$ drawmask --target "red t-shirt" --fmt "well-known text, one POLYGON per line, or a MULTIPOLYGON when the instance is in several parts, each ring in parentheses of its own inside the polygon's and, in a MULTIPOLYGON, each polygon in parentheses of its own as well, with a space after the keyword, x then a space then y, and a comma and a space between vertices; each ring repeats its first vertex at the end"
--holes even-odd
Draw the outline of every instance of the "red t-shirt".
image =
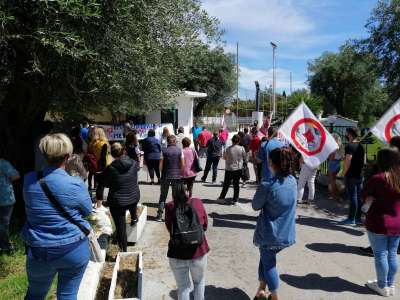
MULTIPOLYGON (((198 258, 203 256, 209 252, 209 247, 205 234, 204 236, 203 243, 192 251, 188 250, 186 253, 182 253, 172 247, 169 246, 167 255, 169 258, 173 258, 187 260, 198 258)), ((200 223, 203 226, 204 232, 208 229, 208 218, 203 204, 201 200, 197 198, 193 198, 188 200, 189 202, 197 213, 200 223)), ((174 206, 174 202, 172 201, 166 204, 165 209, 165 223, 169 232, 171 232, 172 226, 172 222, 174 206)))
POLYGON ((207 147, 207 143, 212 137, 212 133, 207 130, 203 130, 199 135, 197 139, 199 143, 200 147, 207 147))
POLYGON ((254 154, 255 153, 259 151, 259 149, 261 141, 261 140, 259 136, 253 136, 251 141, 250 144, 250 152, 251 150, 254 154))
POLYGON ((394 236, 395 235, 400 235, 400 193, 393 189, 386 180, 384 173, 380 173, 373 176, 366 184, 361 197, 364 199, 369 196, 371 196, 375 198, 366 216, 366 229, 374 233, 394 236))

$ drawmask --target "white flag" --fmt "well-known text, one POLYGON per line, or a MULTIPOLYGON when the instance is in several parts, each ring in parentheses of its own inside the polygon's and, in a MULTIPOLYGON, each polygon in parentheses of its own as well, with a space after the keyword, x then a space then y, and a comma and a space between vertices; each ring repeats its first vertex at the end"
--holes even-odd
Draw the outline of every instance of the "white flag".
POLYGON ((279 131, 302 155, 305 163, 312 168, 316 168, 327 159, 329 155, 339 148, 335 140, 332 136, 319 121, 307 106, 305 103, 301 103, 280 128, 279 131))
POLYGON ((392 106, 381 118, 370 131, 378 138, 385 143, 389 143, 392 137, 396 136, 400 136, 400 98, 392 106))

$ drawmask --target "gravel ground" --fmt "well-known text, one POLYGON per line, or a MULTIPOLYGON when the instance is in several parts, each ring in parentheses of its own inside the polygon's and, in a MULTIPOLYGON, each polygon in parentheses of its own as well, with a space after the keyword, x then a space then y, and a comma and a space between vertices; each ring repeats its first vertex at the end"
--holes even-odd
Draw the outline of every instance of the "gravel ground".
MULTIPOLYGON (((318 189, 317 198, 314 204, 308 207, 299 207, 297 219, 297 244, 281 252, 278 256, 278 269, 281 279, 280 294, 282 299, 287 300, 304 299, 308 300, 321 299, 355 300, 360 299, 380 299, 363 286, 367 280, 375 278, 373 258, 360 255, 358 246, 366 246, 368 243, 364 227, 340 227, 336 222, 344 217, 346 210, 344 205, 328 200, 324 189, 318 189)), ((219 205, 215 203, 222 187, 209 184, 196 183, 193 194, 203 200, 209 217, 209 229, 206 234, 211 248, 208 261, 206 292, 206 299, 223 300, 221 299, 238 300, 253 299, 257 287, 258 249, 254 247, 252 241, 257 215, 251 208, 251 200, 257 187, 251 183, 241 190, 241 200, 239 206, 229 206, 219 205)), ((165 299, 176 299, 176 284, 169 267, 166 255, 169 237, 164 224, 154 221, 159 194, 159 187, 141 183, 142 203, 149 206, 149 218, 141 241, 130 249, 143 251, 144 267, 144 299, 152 300, 165 299)), ((147 174, 141 170, 140 181, 147 181, 147 174)), ((219 170, 218 180, 223 180, 223 170, 219 170)), ((227 197, 232 195, 232 188, 227 197)), ((396 284, 400 283, 399 277, 396 284)), ((223 167, 222 161, 219 167, 223 167)))

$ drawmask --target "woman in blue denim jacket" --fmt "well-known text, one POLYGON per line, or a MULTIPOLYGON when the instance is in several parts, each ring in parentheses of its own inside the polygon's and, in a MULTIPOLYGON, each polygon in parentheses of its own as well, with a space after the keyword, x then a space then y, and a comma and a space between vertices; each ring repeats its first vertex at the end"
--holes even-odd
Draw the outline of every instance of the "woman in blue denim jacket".
POLYGON ((295 224, 297 184, 295 179, 291 174, 291 154, 289 150, 284 148, 279 148, 272 151, 269 156, 269 165, 273 176, 270 180, 262 182, 255 195, 252 202, 252 206, 254 210, 261 210, 258 220, 254 236, 254 244, 260 249, 259 277, 260 285, 255 299, 265 299, 278 300, 279 277, 276 268, 276 257, 277 253, 295 243, 295 224), (270 293, 268 299, 266 290, 267 286, 270 293))
MULTIPOLYGON (((26 265, 29 284, 26 300, 44 300, 56 274, 58 274, 57 300, 76 300, 80 283, 89 260, 89 246, 88 239, 78 227, 63 217, 46 196, 39 183, 39 174, 33 172, 27 174, 24 179, 24 196, 27 220, 22 232, 22 236, 27 246, 27 260, 26 265)), ((52 134, 44 137, 40 143, 40 149, 50 165, 43 172, 44 180, 52 193, 58 201, 74 219, 90 230, 90 226, 84 217, 90 214, 92 209, 90 197, 86 186, 80 178, 69 176, 65 170, 65 163, 72 154, 72 144, 69 138, 63 134, 52 134)))

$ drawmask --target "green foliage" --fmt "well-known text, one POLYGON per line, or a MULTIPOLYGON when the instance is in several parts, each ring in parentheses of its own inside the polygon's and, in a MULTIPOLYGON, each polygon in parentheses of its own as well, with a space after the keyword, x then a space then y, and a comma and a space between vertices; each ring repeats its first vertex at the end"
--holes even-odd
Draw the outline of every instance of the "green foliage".
POLYGON ((357 120, 363 125, 368 125, 381 115, 387 106, 388 98, 381 86, 379 79, 379 74, 375 67, 376 63, 376 58, 370 53, 359 51, 352 45, 346 44, 340 49, 339 53, 326 53, 309 64, 309 70, 311 74, 309 81, 312 94, 322 99, 325 114, 336 113, 357 120))
POLYGON ((187 66, 192 56, 203 43, 204 38, 208 42, 219 43, 221 33, 218 28, 218 22, 201 9, 199 1, 191 0, 128 1, 72 0, 36 1, 17 0, 15 1, 2 1, 0 5, 0 93, 0 102, 11 109, 18 110, 24 107, 27 117, 35 116, 49 110, 60 112, 96 112, 106 107, 112 111, 137 112, 145 112, 161 106, 170 101, 171 96, 181 87, 181 70, 187 66))
POLYGON ((378 58, 378 65, 380 73, 384 77, 386 86, 389 92, 392 101, 397 100, 400 96, 400 8, 400 0, 380 0, 373 12, 366 26, 370 36, 360 44, 364 47, 378 58))
POLYGON ((235 91, 236 75, 234 60, 234 55, 224 53, 223 48, 219 47, 212 49, 206 45, 201 45, 194 48, 187 59, 187 62, 181 74, 181 80, 179 85, 181 89, 207 93, 207 98, 198 99, 195 111, 196 114, 200 113, 207 105, 209 110, 214 111, 218 108, 223 108, 224 101, 232 97, 233 92, 235 91))
POLYGON ((312 95, 305 89, 300 89, 302 90, 297 90, 292 93, 288 98, 288 101, 290 110, 294 110, 300 103, 304 102, 311 110, 315 115, 317 115, 322 111, 323 107, 322 99, 318 97, 312 95))

